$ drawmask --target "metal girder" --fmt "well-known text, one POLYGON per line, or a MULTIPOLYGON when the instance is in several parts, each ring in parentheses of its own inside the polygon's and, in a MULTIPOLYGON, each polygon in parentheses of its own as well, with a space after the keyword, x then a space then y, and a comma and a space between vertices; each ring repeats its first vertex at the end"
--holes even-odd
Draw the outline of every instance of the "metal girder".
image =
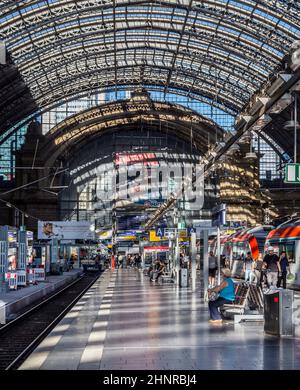
MULTIPOLYGON (((227 2, 221 1, 196 1, 190 0, 174 1, 131 1, 85 0, 65 1, 18 1, 14 2, 4 1, 0 9, 0 38, 5 39, 7 47, 29 86, 31 87, 30 69, 47 79, 49 72, 45 55, 50 59, 55 57, 63 63, 67 60, 64 53, 78 50, 87 51, 92 40, 103 43, 103 49, 105 56, 110 46, 114 47, 114 58, 115 84, 118 73, 120 59, 117 55, 117 46, 119 42, 124 44, 125 59, 135 36, 151 45, 160 34, 166 38, 164 44, 159 43, 168 55, 172 55, 165 87, 165 92, 171 83, 172 75, 189 54, 188 52, 182 57, 184 49, 202 52, 206 40, 206 57, 214 58, 219 56, 232 64, 237 64, 241 79, 246 78, 248 71, 257 72, 252 82, 252 90, 256 90, 279 61, 280 57, 286 52, 290 44, 299 36, 298 23, 300 19, 297 13, 299 6, 292 4, 286 9, 283 2, 244 1, 227 2), (175 48, 170 50, 172 43, 175 48)), ((55 99, 57 94, 50 80, 47 87, 55 99)), ((199 63, 194 59, 190 59, 196 71, 199 63)), ((33 96, 38 100, 40 96, 40 91, 34 90, 33 96)), ((56 79, 60 79, 60 69, 55 67, 56 79)), ((138 54, 143 58, 145 51, 141 46, 138 54)), ((81 69, 76 62, 77 75, 81 77, 81 69)), ((219 75, 216 71, 215 79, 220 82, 219 75)), ((64 93, 64 84, 62 80, 61 88, 64 93)))
POLYGON ((273 138, 272 138, 264 131, 256 131, 258 132, 254 132, 263 139, 280 157, 282 160, 288 162, 289 160, 286 155, 286 151, 282 149, 282 147, 276 143, 275 143, 273 138))
MULTIPOLYGON (((168 132, 168 134, 173 134, 177 136, 188 143, 190 143, 190 126, 184 126, 179 122, 174 123, 158 119, 154 120, 152 119, 148 121, 142 116, 141 117, 137 117, 131 119, 131 122, 126 124, 122 124, 122 127, 115 126, 104 129, 100 136, 108 132, 111 133, 118 131, 125 131, 135 129, 142 123, 145 127, 146 125, 153 130, 161 130, 161 132, 168 132)), ((99 133, 96 126, 90 126, 89 131, 84 133, 84 137, 76 138, 67 148, 69 152, 74 153, 81 150, 84 145, 88 142, 93 142, 93 140, 99 137, 99 133)), ((207 128, 203 126, 202 132, 193 129, 194 140, 194 144, 193 146, 197 148, 198 153, 203 154, 207 151, 208 145, 208 135, 207 128)), ((215 138, 215 133, 211 132, 210 133, 211 138, 215 138)))
POLYGON ((141 121, 147 123, 152 126, 159 128, 160 124, 189 142, 191 127, 193 130, 193 138, 197 149, 203 153, 208 149, 208 134, 215 143, 216 136, 219 140, 223 138, 223 130, 217 126, 214 122, 203 117, 191 110, 178 105, 153 101, 149 100, 145 101, 128 100, 121 102, 108 103, 85 111, 68 118, 55 127, 47 134, 46 142, 43 146, 43 156, 47 159, 53 161, 67 150, 74 152, 77 145, 81 145, 91 140, 93 136, 98 136, 108 131, 126 130, 126 128, 135 127, 141 121))
MULTIPOLYGON (((112 87, 114 84, 114 71, 112 68, 110 71, 104 72, 102 71, 103 78, 99 79, 92 70, 81 75, 80 79, 76 74, 68 79, 68 84, 64 84, 64 93, 58 86, 54 93, 55 94, 46 95, 39 99, 38 102, 40 106, 48 105, 52 103, 56 100, 63 100, 66 93, 67 95, 87 91, 94 91, 99 89, 112 87)), ((220 91, 218 97, 219 102, 235 111, 243 106, 241 91, 236 88, 236 90, 230 89, 227 94, 225 88, 224 91, 220 91)), ((140 85, 139 72, 137 68, 133 66, 122 69, 122 68, 119 69, 118 78, 118 85, 120 86, 133 85, 138 86, 140 85), (129 74, 124 71, 126 70, 132 70, 129 74)), ((163 86, 167 76, 168 68, 162 68, 152 67, 149 76, 144 74, 144 84, 163 86)), ((215 100, 214 89, 214 85, 207 77, 204 79, 200 79, 199 85, 193 85, 193 92, 215 100)), ((190 92, 192 84, 195 80, 195 78, 188 78, 188 75, 185 75, 184 79, 171 81, 170 86, 174 89, 184 90, 190 92)))
MULTIPOLYGON (((248 85, 243 86, 243 85, 238 86, 234 84, 229 75, 225 70, 219 70, 220 78, 220 82, 226 83, 226 88, 220 93, 224 100, 228 100, 229 103, 232 96, 238 104, 239 101, 243 102, 243 97, 250 97, 251 91, 248 85), (229 94, 231 95, 226 98, 229 94)), ((192 79, 198 85, 205 84, 210 84, 213 92, 214 84, 213 77, 208 71, 204 72, 205 68, 199 73, 186 67, 184 68, 177 69, 172 78, 173 84, 177 84, 179 86, 187 79, 192 79)), ((145 75, 149 74, 153 71, 168 71, 169 67, 159 63, 153 64, 143 64, 132 61, 130 65, 119 66, 118 71, 120 74, 125 72, 129 80, 136 69, 143 66, 145 75)), ((95 73, 95 69, 101 70, 101 78, 97 76, 98 82, 102 81, 105 85, 109 86, 111 84, 111 80, 107 81, 107 73, 111 72, 111 67, 100 66, 95 62, 87 63, 83 60, 82 76, 93 76, 95 73)), ((64 86, 74 82, 74 77, 77 78, 76 69, 69 64, 68 67, 61 69, 60 74, 60 81, 55 78, 56 72, 53 73, 53 89, 58 89, 63 81, 64 86)), ((43 96, 47 96, 49 92, 46 90, 47 80, 39 79, 41 80, 36 80, 36 88, 40 88, 43 92, 43 96)))
MULTIPOLYGON (((37 114, 40 115, 65 103, 82 98, 86 97, 87 95, 91 95, 90 91, 86 92, 73 95, 69 96, 69 98, 62 101, 55 102, 54 104, 47 106, 42 110, 37 110, 36 106, 29 111, 27 106, 22 112, 18 112, 21 118, 27 118, 15 126, 10 128, 9 131, 4 132, 2 136, 0 136, 0 145, 13 135, 17 131, 22 127, 28 125, 37 114)), ((228 113, 229 115, 234 116, 236 112, 227 107, 225 107, 222 103, 201 95, 195 94, 188 90, 181 90, 169 88, 169 92, 173 94, 200 102, 208 104, 221 110, 228 113)), ((159 85, 144 85, 148 91, 163 92, 164 88, 159 85)), ((97 93, 101 93, 108 90, 104 89, 97 90, 97 93)), ((24 101, 20 105, 21 107, 25 107, 24 101)), ((131 86, 132 90, 134 90, 135 86, 131 86)), ((122 86, 118 86, 119 90, 120 90, 122 86)), ((128 86, 125 86, 127 90, 128 86)), ((1 134, 1 127, 0 132, 1 134)))
MULTIPOLYGON (((228 7, 225 2, 207 1, 203 2, 197 1, 190 1, 182 2, 174 1, 164 2, 162 0, 157 8, 151 10, 151 16, 158 12, 166 16, 170 15, 170 10, 175 11, 180 15, 179 9, 183 9, 212 18, 219 20, 221 19, 232 27, 247 24, 248 30, 252 29, 256 35, 258 34, 257 30, 264 29, 264 33, 272 28, 276 27, 276 20, 280 20, 285 21, 287 25, 291 25, 296 27, 299 22, 299 17, 292 13, 293 6, 288 10, 282 11, 280 17, 278 12, 280 8, 270 12, 271 7, 268 4, 263 7, 259 6, 257 2, 252 1, 246 2, 239 1, 240 5, 249 3, 252 7, 265 12, 268 19, 259 13, 255 14, 248 9, 238 8, 234 6, 228 7)), ((54 19, 58 21, 63 19, 68 21, 75 17, 80 13, 85 18, 90 15, 94 15, 100 12, 108 14, 113 7, 113 1, 107 2, 102 2, 98 0, 92 1, 78 1, 60 1, 55 3, 51 3, 51 9, 43 4, 45 6, 32 8, 28 11, 19 5, 18 10, 25 14, 28 21, 25 25, 16 15, 13 19, 15 28, 13 30, 15 34, 20 34, 25 27, 27 32, 31 29, 38 30, 54 19)), ((125 6, 128 12, 133 8, 138 14, 139 6, 143 5, 141 1, 118 1, 116 8, 121 9, 120 14, 125 6)), ((289 28, 285 25, 279 25, 275 34, 285 33, 289 28)), ((5 21, 3 27, 8 29, 12 27, 10 23, 5 21)), ((159 2, 145 2, 143 3, 154 4, 159 2)))
MULTIPOLYGON (((162 40, 161 36, 151 31, 151 42, 147 39, 147 45, 143 42, 140 43, 136 41, 136 35, 129 40, 127 32, 127 37, 128 41, 126 45, 121 42, 115 50, 112 42, 104 44, 104 38, 98 39, 89 43, 85 43, 85 47, 66 46, 62 57, 59 50, 53 44, 46 50, 44 57, 40 57, 47 72, 51 72, 54 66, 59 66, 59 63, 64 64, 85 58, 95 59, 95 61, 104 63, 107 61, 106 56, 112 53, 116 53, 121 58, 126 61, 127 57, 122 52, 126 51, 130 55, 131 51, 144 50, 144 55, 147 59, 148 51, 155 51, 155 56, 163 57, 165 53, 170 55, 175 53, 175 45, 169 44, 164 47, 160 44, 162 40), (48 50, 52 50, 52 57, 46 55, 48 50)), ((208 47, 207 42, 203 39, 198 39, 198 46, 194 44, 194 41, 190 40, 188 46, 181 48, 178 52, 181 56, 181 61, 190 61, 196 65, 200 65, 204 61, 210 61, 212 66, 214 59, 228 63, 229 69, 233 69, 237 68, 235 73, 250 81, 252 76, 252 83, 261 83, 269 72, 265 71, 261 73, 260 69, 251 67, 250 61, 255 54, 254 50, 246 49, 247 53, 243 58, 240 53, 242 49, 239 45, 230 45, 229 40, 217 39, 213 46, 218 51, 214 56, 212 52, 207 51, 208 47), (231 49, 232 53, 232 57, 227 60, 224 49, 224 45, 231 49), (202 61, 197 61, 198 57, 202 61)), ((33 78, 41 74, 41 66, 40 61, 33 57, 29 62, 24 63, 19 67, 30 84, 33 78)), ((270 65, 266 64, 266 69, 272 70, 272 63, 275 67, 276 62, 271 59, 269 61, 270 65)), ((261 64, 265 63, 265 57, 256 62, 261 64)), ((75 38, 80 41, 79 37, 75 38)), ((139 51, 136 55, 140 55, 139 51)))
MULTIPOLYGON (((204 166, 203 174, 205 179, 209 175, 212 169, 216 166, 215 164, 219 161, 220 157, 227 153, 227 152, 234 143, 238 142, 243 135, 254 127, 259 118, 263 115, 288 91, 299 81, 300 77, 300 69, 294 73, 292 77, 270 98, 268 102, 245 123, 240 125, 236 133, 233 135, 226 141, 225 145, 220 148, 216 147, 214 155, 211 153, 206 155, 203 160, 205 165, 204 166)), ((173 195, 163 204, 149 220, 146 225, 148 229, 175 204, 176 200, 176 196, 173 195)))
MULTIPOLYGON (((73 97, 114 86, 115 90, 121 86, 129 88, 139 85, 146 85, 195 97, 199 100, 210 99, 226 111, 235 113, 247 104, 251 95, 258 90, 276 68, 295 40, 300 38, 300 2, 285 0, 231 0, 172 0, 168 1, 114 0, 1 0, 0 5, 0 39, 4 40, 8 51, 41 111, 73 97)), ((5 124, 14 125, 20 113, 8 112, 5 124)), ((21 85, 12 85, 19 100, 21 85)), ((10 105, 9 110, 16 110, 16 106, 10 105)), ((5 92, 12 102, 15 98, 5 92)), ((29 115, 33 111, 23 110, 29 115)))

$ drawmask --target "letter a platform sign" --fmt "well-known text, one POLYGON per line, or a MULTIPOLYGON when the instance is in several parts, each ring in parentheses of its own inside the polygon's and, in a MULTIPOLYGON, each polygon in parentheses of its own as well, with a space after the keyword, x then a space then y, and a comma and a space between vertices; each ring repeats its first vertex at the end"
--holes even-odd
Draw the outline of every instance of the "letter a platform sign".
POLYGON ((156 236, 160 237, 161 239, 164 235, 164 228, 160 227, 157 227, 156 230, 156 236))
POLYGON ((297 164, 286 164, 285 171, 285 178, 284 182, 287 183, 300 183, 300 164, 296 163, 297 164))

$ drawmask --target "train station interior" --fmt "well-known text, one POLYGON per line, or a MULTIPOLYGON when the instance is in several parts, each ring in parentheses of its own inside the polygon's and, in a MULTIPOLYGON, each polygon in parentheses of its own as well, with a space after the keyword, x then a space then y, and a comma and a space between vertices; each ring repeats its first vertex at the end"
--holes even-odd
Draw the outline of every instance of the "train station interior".
POLYGON ((38 371, 55 370, 131 371, 266 370, 300 370, 300 14, 300 2, 284 0, 173 0, 165 1, 109 0, 0 0, 0 370, 38 371))

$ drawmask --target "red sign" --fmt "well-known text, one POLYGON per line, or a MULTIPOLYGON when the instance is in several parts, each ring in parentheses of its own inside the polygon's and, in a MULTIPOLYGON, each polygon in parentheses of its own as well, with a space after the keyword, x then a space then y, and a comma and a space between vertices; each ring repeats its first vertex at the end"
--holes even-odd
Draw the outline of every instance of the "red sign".
POLYGON ((134 164, 141 163, 144 165, 158 166, 159 165, 158 161, 154 160, 156 159, 156 154, 154 153, 145 153, 127 154, 123 154, 117 153, 115 163, 118 165, 132 165, 134 164))

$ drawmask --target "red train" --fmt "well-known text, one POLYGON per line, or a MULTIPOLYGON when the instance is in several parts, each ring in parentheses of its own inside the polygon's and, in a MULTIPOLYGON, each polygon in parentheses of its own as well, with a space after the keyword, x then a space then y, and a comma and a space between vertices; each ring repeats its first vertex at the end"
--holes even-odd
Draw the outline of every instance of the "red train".
POLYGON ((281 251, 285 251, 289 261, 291 273, 295 276, 294 279, 288 280, 287 281, 290 286, 296 287, 300 287, 300 217, 285 222, 276 228, 269 232, 268 236, 266 238, 265 247, 266 251, 270 245, 278 255, 281 251))
MULTIPOLYGON (((248 251, 251 252, 252 258, 256 260, 260 255, 263 256, 264 252, 265 242, 268 235, 274 228, 272 225, 262 225, 257 227, 240 230, 230 235, 225 235, 221 236, 221 256, 226 257, 226 262, 232 271, 232 275, 239 278, 243 277, 243 261, 248 251)), ((216 255, 217 251, 217 240, 215 237, 210 244, 210 248, 216 255)))

